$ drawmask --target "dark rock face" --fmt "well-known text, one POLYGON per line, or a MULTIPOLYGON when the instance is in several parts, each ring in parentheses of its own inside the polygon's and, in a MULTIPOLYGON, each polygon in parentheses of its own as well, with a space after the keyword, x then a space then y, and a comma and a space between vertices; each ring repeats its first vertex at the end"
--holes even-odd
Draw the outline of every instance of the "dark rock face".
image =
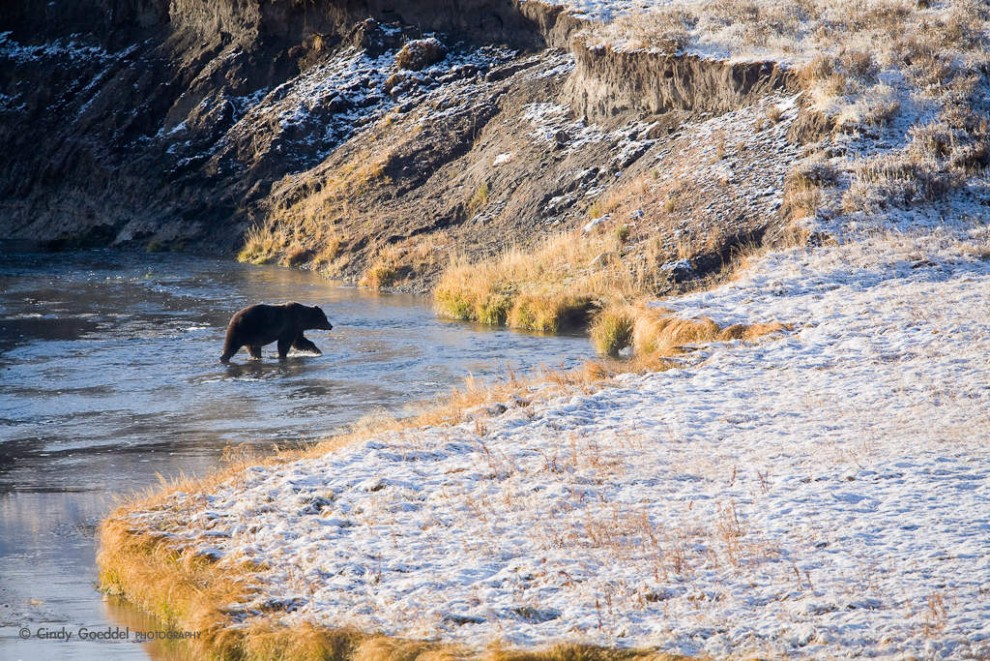
MULTIPOLYGON (((84 0, 73 2, 26 1, 0 5, 0 238, 37 238, 86 242, 147 242, 235 247, 252 216, 251 209, 280 178, 316 164, 361 125, 359 121, 382 113, 357 112, 376 106, 384 113, 387 94, 374 81, 375 57, 397 49, 426 30, 451 31, 460 42, 499 40, 526 49, 542 43, 534 27, 506 0, 472 0, 468 2, 334 2, 163 0, 84 0), (317 76, 305 74, 321 65, 335 90, 320 90, 303 100, 299 86, 318 86, 317 76), (295 92, 306 117, 278 103, 295 92), (253 112, 267 101, 278 113, 253 112)), ((437 49, 427 63, 443 58, 437 49)))

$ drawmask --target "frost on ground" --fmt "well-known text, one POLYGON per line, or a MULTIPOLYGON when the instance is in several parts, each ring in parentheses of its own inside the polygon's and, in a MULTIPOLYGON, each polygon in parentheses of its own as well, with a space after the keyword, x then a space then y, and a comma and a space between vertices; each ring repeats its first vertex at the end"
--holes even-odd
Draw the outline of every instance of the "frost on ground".
MULTIPOLYGON (((795 324, 793 332, 752 345, 735 343, 702 348, 665 373, 621 377, 593 392, 538 387, 502 405, 475 411, 465 424, 384 433, 316 458, 248 470, 204 493, 173 495, 168 506, 130 514, 135 527, 164 532, 169 542, 238 569, 253 560, 257 591, 250 602, 228 605, 241 621, 273 617, 284 625, 351 626, 398 636, 529 647, 571 641, 716 656, 984 658, 990 655, 990 392, 986 205, 985 89, 979 38, 962 29, 960 57, 949 58, 935 83, 907 64, 929 51, 907 44, 821 64, 801 99, 833 120, 814 154, 797 153, 785 140, 797 109, 795 97, 767 100, 765 129, 747 129, 759 116, 744 110, 696 123, 668 148, 698 151, 692 191, 751 190, 755 213, 772 214, 785 203, 816 247, 793 248, 754 259, 727 285, 662 303, 682 316, 706 315, 723 324, 777 320, 795 324), (806 160, 789 187, 784 175, 798 157, 806 160), (774 163, 751 162, 748 153, 780 155, 774 163), (736 187, 737 177, 762 184, 751 189, 736 187)), ((653 147, 634 126, 624 142, 551 99, 525 103, 520 132, 560 152, 616 139, 616 158, 653 147)), ((294 90, 274 90, 259 103, 288 135, 324 145, 340 138, 299 129, 322 127, 343 79, 322 86, 326 73, 316 67, 294 90)), ((351 54, 347 69, 361 118, 389 110, 400 101, 368 90, 385 87, 374 62, 351 54)), ((805 58, 816 51, 797 16, 791 41, 767 46, 805 58)), ((502 168, 519 156, 499 145, 488 162, 502 168)), ((695 221, 721 216, 719 202, 699 209, 695 221)), ((917 6, 907 14, 917 29, 929 14, 917 6)), ((392 89, 420 85, 418 74, 408 73, 392 89)), ((829 24, 832 10, 820 8, 817 25, 829 24)), ((461 112, 461 106, 443 101, 437 112, 461 112)), ((721 39, 734 24, 705 32, 721 39)), ((660 147, 653 161, 663 167, 667 153, 660 147)), ((795 7, 797 3, 767 2, 759 7, 795 7)), ((866 12, 882 28, 889 19, 866 12)), ((263 116, 247 112, 243 127, 263 116)))
POLYGON ((769 256, 733 284, 672 303, 681 314, 718 313, 724 323, 759 316, 796 322, 793 333, 755 346, 731 344, 706 348, 678 370, 627 377, 596 391, 510 401, 458 426, 392 432, 314 459, 250 471, 203 497, 178 494, 170 509, 133 513, 134 523, 167 531, 173 541, 229 563, 249 559, 263 563, 255 602, 235 605, 245 618, 282 607, 285 624, 351 625, 396 635, 529 646, 568 640, 710 655, 982 657, 990 653, 990 459, 986 440, 990 417, 990 329, 986 321, 990 264, 971 256, 947 233, 915 240, 892 238, 814 251, 794 250, 769 256))

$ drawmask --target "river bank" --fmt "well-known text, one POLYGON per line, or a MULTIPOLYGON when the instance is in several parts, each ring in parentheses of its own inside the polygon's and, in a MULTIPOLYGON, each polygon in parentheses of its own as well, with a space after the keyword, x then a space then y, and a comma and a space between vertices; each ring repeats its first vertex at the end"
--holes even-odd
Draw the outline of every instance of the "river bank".
MULTIPOLYGON (((520 372, 580 363, 594 353, 584 337, 541 337, 436 320, 427 301, 415 296, 379 295, 336 285, 312 273, 272 267, 252 267, 187 255, 131 253, 104 250, 54 253, 17 252, 5 244, 0 255, 0 600, 0 640, 5 653, 31 658, 52 653, 67 659, 87 659, 102 649, 99 642, 19 640, 18 629, 99 627, 168 628, 160 621, 151 624, 140 611, 109 601, 96 590, 95 533, 100 520, 123 499, 160 486, 163 480, 206 475, 239 459, 312 443, 360 418, 426 401, 474 376, 480 384, 511 368, 520 372), (323 305, 336 325, 331 333, 309 333, 325 355, 275 360, 270 347, 260 363, 239 355, 228 368, 218 364, 225 324, 234 310, 250 302, 292 300, 323 305)), ((148 650, 132 641, 109 641, 114 658, 147 658, 148 650)))
POLYGON ((706 348, 697 364, 656 374, 620 376, 610 386, 554 392, 526 403, 507 397, 461 423, 374 433, 326 453, 238 472, 116 511, 104 528, 104 585, 127 594, 146 587, 117 580, 121 553, 160 571, 184 563, 222 580, 237 580, 239 589, 212 606, 230 649, 250 650, 252 631, 378 631, 405 638, 465 644, 474 655, 494 644, 534 648, 563 643, 715 656, 924 655, 948 658, 987 653, 984 533, 990 476, 981 435, 971 433, 986 426, 989 395, 985 357, 990 342, 979 304, 990 293, 990 267, 952 237, 892 238, 811 252, 797 250, 770 255, 728 287, 667 303, 682 315, 721 309, 720 323, 732 323, 751 310, 804 320, 793 334, 754 347, 737 343, 706 348), (154 566, 152 549, 170 550, 171 564, 154 566))

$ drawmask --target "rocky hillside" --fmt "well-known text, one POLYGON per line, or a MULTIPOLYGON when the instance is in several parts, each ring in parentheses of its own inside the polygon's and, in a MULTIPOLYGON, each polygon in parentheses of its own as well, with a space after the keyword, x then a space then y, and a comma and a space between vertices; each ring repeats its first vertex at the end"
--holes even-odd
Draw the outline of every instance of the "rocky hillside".
POLYGON ((651 289, 718 271, 740 246, 760 243, 769 227, 779 236, 788 212, 781 195, 785 174, 813 133, 794 98, 800 86, 793 74, 769 60, 729 61, 669 51, 624 51, 598 45, 587 37, 584 21, 560 6, 481 0, 451 5, 433 0, 407 0, 387 6, 376 2, 89 0, 85 2, 23 2, 0 9, 0 236, 51 241, 54 245, 121 244, 151 249, 182 248, 310 267, 375 286, 427 288, 454 253, 473 260, 587 226, 622 236, 624 258, 650 272, 677 273, 651 289))

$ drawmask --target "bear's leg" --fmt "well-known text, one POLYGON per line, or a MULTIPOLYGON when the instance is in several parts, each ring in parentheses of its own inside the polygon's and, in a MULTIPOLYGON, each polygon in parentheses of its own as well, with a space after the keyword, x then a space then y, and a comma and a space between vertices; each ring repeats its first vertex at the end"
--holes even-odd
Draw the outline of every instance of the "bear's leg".
POLYGON ((298 350, 312 352, 318 354, 322 354, 319 348, 310 340, 304 337, 303 333, 300 333, 295 339, 292 345, 292 347, 298 350))
POLYGON ((228 344, 225 344, 223 353, 220 358, 220 362, 225 363, 229 363, 230 358, 234 355, 240 350, 241 346, 239 345, 236 346, 228 344))
POLYGON ((293 338, 289 337, 287 338, 283 337, 278 339, 278 355, 280 359, 285 359, 289 350, 293 342, 293 338))
POLYGON ((262 347, 259 345, 249 345, 248 348, 249 353, 252 358, 260 360, 262 357, 262 347))

